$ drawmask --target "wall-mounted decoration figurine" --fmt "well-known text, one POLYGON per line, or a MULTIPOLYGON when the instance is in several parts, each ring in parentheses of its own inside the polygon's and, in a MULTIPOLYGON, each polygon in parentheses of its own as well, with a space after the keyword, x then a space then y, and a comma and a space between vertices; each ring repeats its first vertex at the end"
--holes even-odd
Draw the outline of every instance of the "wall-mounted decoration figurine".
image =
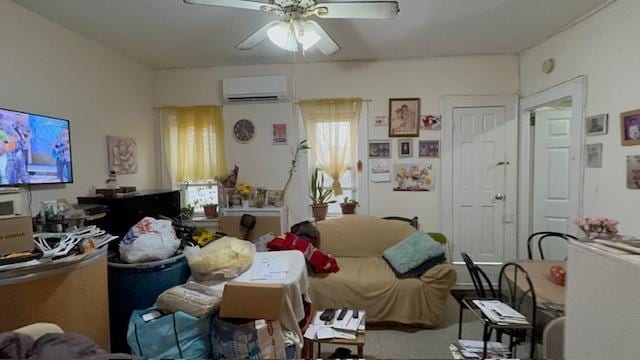
POLYGON ((640 145, 640 109, 627 112, 621 114, 621 131, 622 145, 627 146, 640 145))
POLYGON ((389 137, 418 137, 420 129, 420 98, 389 99, 389 137))
POLYGON ((640 189, 640 155, 627 156, 627 187, 630 189, 640 189))
POLYGON ((586 136, 606 135, 608 132, 608 114, 598 114, 600 115, 591 116, 587 117, 585 122, 586 136))
POLYGON ((137 145, 134 139, 129 137, 111 136, 107 135, 108 161, 109 171, 114 171, 118 174, 132 174, 137 173, 138 168, 137 161, 137 145))
POLYGON ((255 126, 251 120, 245 119, 241 119, 236 122, 233 127, 233 136, 236 141, 240 143, 248 143, 252 141, 255 136, 256 130, 255 126))

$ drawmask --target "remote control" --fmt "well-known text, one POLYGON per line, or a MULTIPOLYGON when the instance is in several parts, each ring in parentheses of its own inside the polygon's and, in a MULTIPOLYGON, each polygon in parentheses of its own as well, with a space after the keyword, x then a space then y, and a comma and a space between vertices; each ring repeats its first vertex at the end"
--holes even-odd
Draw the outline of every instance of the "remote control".
POLYGON ((323 312, 320 316, 320 320, 325 321, 325 322, 332 321, 335 315, 336 310, 334 309, 327 309, 323 311, 323 312))
POLYGON ((342 309, 339 314, 337 320, 339 321, 343 320, 346 315, 348 311, 347 309, 342 309))
POLYGON ((358 310, 353 310, 353 318, 357 319, 359 317, 359 313, 358 310))

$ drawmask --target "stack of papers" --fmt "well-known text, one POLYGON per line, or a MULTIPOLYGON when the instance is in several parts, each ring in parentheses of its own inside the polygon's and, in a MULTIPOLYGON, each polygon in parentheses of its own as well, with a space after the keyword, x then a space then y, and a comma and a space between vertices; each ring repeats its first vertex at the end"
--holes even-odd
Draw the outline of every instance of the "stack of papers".
POLYGON ((524 315, 523 315, 508 305, 497 300, 472 300, 489 320, 499 325, 517 325, 515 324, 529 325, 529 323, 524 315))
POLYGON ((289 271, 289 265, 287 261, 283 261, 278 259, 262 259, 254 263, 251 276, 251 280, 276 280, 281 281, 286 279, 287 272, 289 271))
POLYGON ((341 310, 337 310, 333 320, 330 322, 321 321, 320 316, 323 312, 318 311, 315 315, 314 319, 305 332, 304 337, 312 340, 333 339, 338 339, 355 340, 358 332, 364 332, 365 328, 365 324, 364 319, 365 315, 365 311, 359 311, 359 318, 353 318, 353 310, 348 310, 346 315, 342 320, 338 320, 337 318, 341 310))
MULTIPOLYGON (((482 341, 466 340, 458 340, 457 342, 450 345, 450 351, 455 359, 471 359, 482 358, 483 354, 483 348, 484 344, 482 341)), ((510 353, 508 348, 502 344, 497 342, 487 342, 487 351, 486 358, 497 359, 510 357, 510 353)))

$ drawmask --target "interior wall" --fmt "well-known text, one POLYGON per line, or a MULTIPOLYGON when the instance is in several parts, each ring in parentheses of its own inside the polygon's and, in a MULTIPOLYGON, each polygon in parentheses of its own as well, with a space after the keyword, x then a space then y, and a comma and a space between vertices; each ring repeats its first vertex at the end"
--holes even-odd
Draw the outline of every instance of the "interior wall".
POLYGON ((612 217, 621 221, 620 231, 625 234, 640 235, 640 223, 637 218, 637 205, 640 200, 640 190, 626 189, 626 161, 628 155, 640 155, 640 146, 622 147, 621 140, 620 113, 640 108, 640 65, 640 28, 637 23, 640 18, 640 2, 636 0, 618 0, 591 17, 545 42, 522 53, 520 57, 521 78, 521 96, 526 97, 581 75, 587 76, 586 116, 609 113, 609 131, 607 135, 585 137, 587 144, 604 143, 603 168, 586 168, 584 182, 584 216, 599 216, 612 217), (542 63, 547 58, 555 58, 557 68, 550 74, 545 74, 541 71, 542 63))
POLYGON ((156 187, 153 129, 152 71, 111 50, 72 32, 10 1, 0 1, 0 107, 41 114, 70 120, 74 183, 65 185, 36 185, 32 187, 33 192, 32 211, 39 211, 41 201, 62 198, 75 202, 75 196, 88 194, 93 186, 102 187, 108 174, 106 135, 132 136, 138 144, 138 173, 133 175, 119 175, 118 180, 121 185, 132 185, 147 189, 156 187))
MULTIPOLYGON (((369 139, 388 139, 388 128, 373 126, 373 116, 388 115, 388 98, 421 97, 423 114, 438 114, 440 110, 440 98, 446 95, 477 95, 516 94, 519 88, 517 56, 470 56, 372 62, 335 62, 288 65, 216 67, 162 70, 155 71, 155 106, 185 106, 211 104, 221 104, 221 79, 233 77, 285 74, 290 77, 296 99, 343 97, 361 97, 369 100, 369 139)), ((240 168, 240 179, 269 188, 282 188, 286 180, 291 148, 299 138, 298 123, 295 107, 292 103, 275 104, 257 104, 225 105, 224 110, 228 165, 238 164, 240 168), (242 118, 252 119, 257 127, 256 139, 248 144, 239 144, 230 136, 233 123, 242 118), (275 123, 288 123, 289 146, 271 145, 271 126, 275 123)), ((409 217, 418 216, 425 229, 436 230, 440 228, 439 214, 440 182, 452 179, 442 179, 436 183, 436 191, 429 193, 411 193, 393 192, 391 183, 369 184, 369 202, 370 214, 375 216, 394 215, 409 217)), ((292 210, 292 221, 307 219, 306 183, 302 185, 299 173, 286 201, 292 210)), ((392 141, 392 162, 430 162, 439 170, 439 159, 417 159, 418 139, 414 139, 414 158, 398 160, 397 139, 392 141)), ((440 131, 421 131, 421 139, 440 139, 440 131)))

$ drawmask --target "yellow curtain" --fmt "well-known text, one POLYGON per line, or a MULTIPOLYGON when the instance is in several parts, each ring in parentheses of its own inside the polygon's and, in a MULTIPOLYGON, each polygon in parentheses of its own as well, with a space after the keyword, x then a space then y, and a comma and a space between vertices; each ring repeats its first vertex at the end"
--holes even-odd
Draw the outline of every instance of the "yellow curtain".
POLYGON ((349 99, 332 99, 304 100, 300 102, 300 106, 312 154, 319 168, 328 174, 333 180, 332 187, 336 196, 343 193, 340 181, 346 170, 350 168, 355 170, 357 142, 357 126, 361 112, 363 99, 358 98, 349 99))
POLYGON ((221 106, 197 106, 195 107, 173 107, 160 109, 162 115, 161 122, 166 164, 173 181, 180 182, 194 180, 209 180, 227 173, 224 150, 224 133, 223 114, 221 106))

